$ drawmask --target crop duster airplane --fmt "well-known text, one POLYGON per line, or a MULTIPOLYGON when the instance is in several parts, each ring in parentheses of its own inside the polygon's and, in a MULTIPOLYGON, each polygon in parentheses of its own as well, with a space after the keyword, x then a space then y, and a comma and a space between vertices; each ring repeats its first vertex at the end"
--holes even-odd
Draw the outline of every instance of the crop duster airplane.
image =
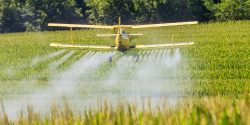
POLYGON ((131 38, 137 37, 143 35, 141 34, 130 34, 126 32, 127 30, 143 28, 163 27, 166 26, 172 26, 187 25, 196 24, 199 22, 195 21, 186 22, 168 23, 157 24, 141 25, 121 25, 121 21, 119 16, 118 23, 118 25, 109 26, 101 25, 91 25, 71 24, 51 23, 48 24, 48 26, 61 27, 68 27, 72 32, 72 28, 88 28, 105 29, 109 29, 114 30, 115 34, 101 34, 96 36, 105 37, 115 37, 115 40, 114 45, 109 46, 89 45, 82 45, 74 44, 71 37, 71 44, 53 43, 50 44, 51 47, 71 48, 77 48, 96 49, 115 49, 121 51, 125 51, 129 49, 134 49, 153 48, 173 47, 189 45, 195 44, 192 42, 179 43, 163 44, 143 45, 131 45, 131 38))

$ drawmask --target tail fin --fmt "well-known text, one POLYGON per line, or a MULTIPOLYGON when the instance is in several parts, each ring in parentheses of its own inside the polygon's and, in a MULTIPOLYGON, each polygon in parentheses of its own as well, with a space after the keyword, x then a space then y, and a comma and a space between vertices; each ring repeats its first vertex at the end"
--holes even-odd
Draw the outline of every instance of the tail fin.
POLYGON ((120 27, 121 23, 121 18, 119 16, 118 20, 118 24, 120 27))

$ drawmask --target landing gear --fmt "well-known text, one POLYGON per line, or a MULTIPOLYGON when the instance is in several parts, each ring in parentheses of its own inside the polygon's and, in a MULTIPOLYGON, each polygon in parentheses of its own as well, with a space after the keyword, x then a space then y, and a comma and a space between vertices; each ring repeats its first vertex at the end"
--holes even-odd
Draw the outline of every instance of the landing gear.
POLYGON ((137 63, 135 62, 140 62, 140 54, 136 53, 137 52, 133 52, 129 51, 131 52, 125 51, 121 52, 120 50, 120 53, 116 53, 115 55, 110 55, 108 58, 109 65, 112 66, 113 64, 112 64, 114 60, 114 63, 115 63, 121 59, 125 59, 130 62, 137 63))
POLYGON ((111 55, 109 58, 110 67, 112 64, 113 57, 111 55))
POLYGON ((139 54, 135 54, 134 57, 136 62, 140 61, 139 60, 139 54))

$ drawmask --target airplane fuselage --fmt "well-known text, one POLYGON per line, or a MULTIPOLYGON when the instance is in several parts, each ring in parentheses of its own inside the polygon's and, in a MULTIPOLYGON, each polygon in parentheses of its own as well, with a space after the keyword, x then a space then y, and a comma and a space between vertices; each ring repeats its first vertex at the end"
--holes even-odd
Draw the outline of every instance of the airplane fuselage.
POLYGON ((115 49, 119 50, 120 51, 124 51, 129 49, 130 47, 130 38, 129 36, 124 29, 118 29, 117 34, 115 41, 115 49))

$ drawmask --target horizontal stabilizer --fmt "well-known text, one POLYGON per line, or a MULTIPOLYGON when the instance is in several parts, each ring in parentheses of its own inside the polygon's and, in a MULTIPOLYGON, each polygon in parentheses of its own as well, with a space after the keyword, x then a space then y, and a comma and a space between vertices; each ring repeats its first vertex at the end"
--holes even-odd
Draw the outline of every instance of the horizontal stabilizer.
POLYGON ((126 34, 131 38, 135 38, 143 35, 144 34, 126 34))
POLYGON ((52 47, 67 48, 79 48, 94 49, 114 49, 114 47, 110 46, 105 46, 91 45, 83 45, 71 44, 67 44, 55 43, 51 43, 50 46, 52 47))
POLYGON ((135 36, 142 36, 144 34, 127 34, 127 35, 132 37, 135 36))
POLYGON ((113 37, 117 36, 117 34, 97 34, 98 37, 113 37))
POLYGON ((135 45, 134 49, 135 48, 157 48, 172 47, 176 47, 181 46, 192 45, 195 43, 193 42, 187 42, 185 43, 175 43, 165 44, 161 44, 147 45, 135 45))

